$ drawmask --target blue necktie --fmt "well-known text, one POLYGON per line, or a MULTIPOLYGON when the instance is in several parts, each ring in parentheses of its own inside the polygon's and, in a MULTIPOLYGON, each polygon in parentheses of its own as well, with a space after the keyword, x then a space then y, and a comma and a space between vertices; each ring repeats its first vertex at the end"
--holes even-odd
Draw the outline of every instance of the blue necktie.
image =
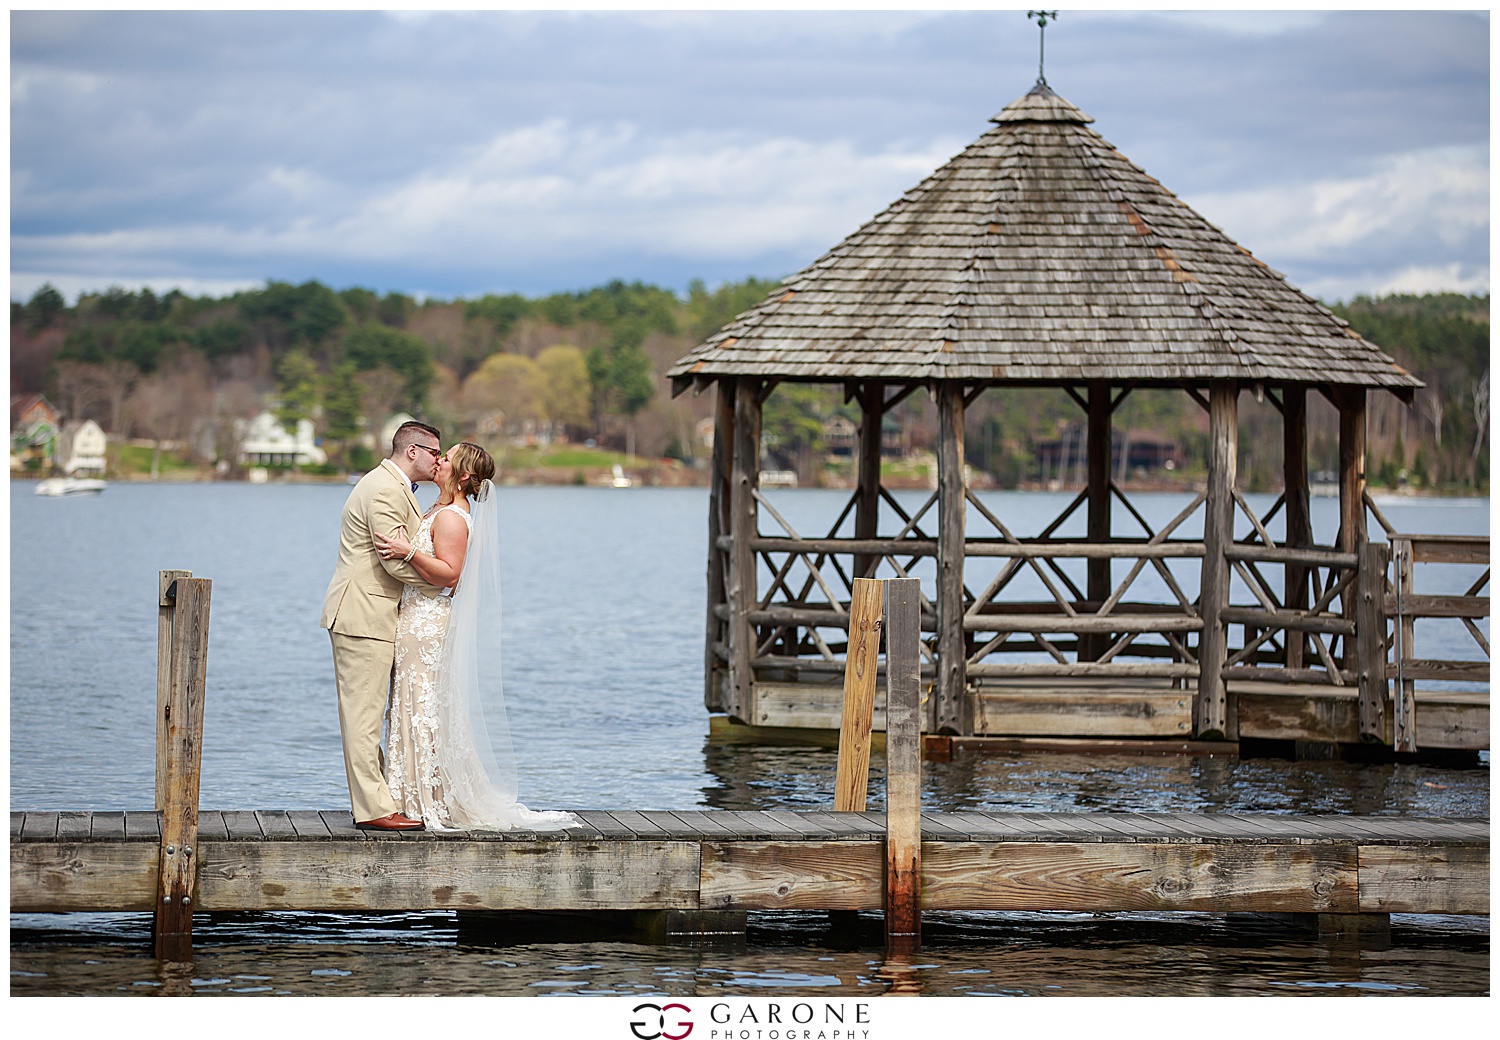
POLYGON ((411 483, 411 491, 415 494, 418 490, 418 483, 411 483))

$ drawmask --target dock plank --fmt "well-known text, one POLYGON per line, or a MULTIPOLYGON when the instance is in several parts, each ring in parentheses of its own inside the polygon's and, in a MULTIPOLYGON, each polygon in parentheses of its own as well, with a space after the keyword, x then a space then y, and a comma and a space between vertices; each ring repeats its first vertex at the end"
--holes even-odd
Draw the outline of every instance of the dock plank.
POLYGON ((924 842, 937 840, 948 841, 956 841, 967 840, 968 834, 966 829, 948 823, 944 818, 945 814, 938 812, 922 812, 921 817, 922 837, 924 842))
POLYGON ((614 818, 617 823, 632 830, 638 838, 661 838, 669 836, 666 828, 643 815, 641 812, 632 810, 609 810, 609 814, 614 818))
POLYGON ((823 827, 836 840, 845 841, 849 840, 864 841, 883 838, 884 833, 883 828, 873 828, 857 813, 827 810, 808 811, 801 814, 807 819, 823 827))
POLYGON ((1432 845, 1416 846, 1378 845, 1360 847, 1358 851, 1359 877, 1359 909, 1363 912, 1436 914, 1489 912, 1490 859, 1488 846, 1474 847, 1432 845))
POLYGON ((126 838, 125 823, 125 814, 121 812, 96 812, 91 815, 90 840, 98 842, 103 841, 122 841, 126 838))
POLYGON ((223 811, 221 815, 227 832, 227 840, 236 841, 264 840, 265 835, 254 811, 223 811))
POLYGON ((287 817, 294 829, 298 840, 306 841, 310 840, 317 841, 331 840, 331 836, 325 823, 321 812, 313 810, 293 810, 287 812, 287 817))
POLYGON ((702 846, 701 901, 702 909, 852 910, 877 909, 883 906, 884 850, 880 843, 832 842, 790 841, 704 842, 702 846))
POLYGON ((156 905, 158 844, 144 841, 90 842, 81 844, 37 841, 14 843, 10 850, 10 911, 19 912, 152 911, 156 905))
POLYGON ((265 837, 270 840, 283 839, 295 839, 297 835, 286 810, 256 810, 255 815, 265 837))
POLYGON ((21 835, 21 841, 51 841, 56 838, 60 813, 54 812, 26 812, 21 835))
POLYGON ((1021 818, 1039 826, 1048 839, 1072 842, 1097 842, 1116 839, 1117 835, 1108 829, 1080 818, 1074 814, 1052 813, 1022 813, 1021 818))
POLYGON ((1201 845, 1168 842, 1102 843, 971 843, 937 845, 924 853, 922 895, 924 910, 1044 910, 1085 912, 1172 911, 1215 911, 1230 906, 1246 912, 1357 912, 1357 856, 1351 846, 1216 846, 1212 857, 1203 857, 1201 845))
POLYGON ((671 815, 675 817, 693 834, 703 838, 722 839, 732 834, 732 830, 717 818, 719 812, 711 810, 672 810, 671 815))
POLYGON ((697 909, 699 884, 698 843, 641 839, 601 842, 359 841, 333 837, 325 841, 229 842, 208 846, 200 866, 197 907, 203 910, 301 909, 333 911, 440 909, 504 910, 697 909))
POLYGON ((576 814, 587 824, 600 833, 602 840, 636 840, 637 834, 632 828, 616 820, 612 814, 603 810, 579 810, 576 814))
POLYGON ((199 811, 197 825, 198 841, 227 841, 229 836, 227 828, 221 811, 199 811))
POLYGON ((804 813, 788 810, 768 810, 763 813, 770 821, 781 824, 806 837, 821 840, 831 837, 831 833, 817 821, 809 819, 804 813))
POLYGON ((16 841, 20 839, 24 823, 25 813, 12 811, 10 815, 10 837, 12 841, 16 841))
POLYGON ((125 811, 126 840, 131 841, 144 841, 159 842, 161 837, 161 826, 160 815, 154 811, 125 811))
POLYGON ((372 840, 382 835, 357 828, 350 813, 336 810, 322 810, 318 815, 329 836, 339 840, 365 841, 372 840))
POLYGON ((79 811, 64 811, 57 814, 56 838, 60 841, 89 841, 91 836, 91 813, 79 811))

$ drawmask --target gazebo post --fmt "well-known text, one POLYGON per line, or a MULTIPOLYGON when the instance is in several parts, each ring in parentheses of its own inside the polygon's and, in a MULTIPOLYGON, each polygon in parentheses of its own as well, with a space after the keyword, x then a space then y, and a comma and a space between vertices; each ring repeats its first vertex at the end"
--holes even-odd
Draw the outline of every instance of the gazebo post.
MULTIPOLYGON (((1093 381, 1088 384, 1087 471, 1087 541, 1096 544, 1108 543, 1111 531, 1111 495, 1110 491, 1111 419, 1110 385, 1104 381, 1093 381)), ((1093 611, 1109 597, 1112 588, 1111 562, 1108 558, 1090 558, 1086 565, 1086 592, 1093 611)), ((1114 639, 1106 634, 1080 635, 1079 661, 1097 660, 1114 639)))
POLYGON ((937 452, 939 528, 937 554, 938 676, 928 722, 928 732, 967 733, 965 640, 963 631, 966 494, 964 475, 964 387, 957 381, 940 381, 936 385, 939 419, 937 452))
POLYGON ((729 579, 730 623, 729 691, 726 713, 748 723, 751 718, 755 629, 750 619, 757 597, 756 555, 751 541, 758 535, 758 507, 754 494, 758 486, 761 431, 761 379, 738 378, 734 399, 734 445, 730 491, 730 517, 732 541, 729 579))
MULTIPOLYGON (((1339 551, 1365 558, 1364 548, 1368 541, 1365 503, 1366 417, 1366 392, 1363 388, 1341 387, 1335 395, 1339 416, 1340 479, 1339 484, 1340 524, 1339 551)), ((1363 740, 1384 741, 1384 703, 1385 683, 1369 681, 1360 683, 1360 731, 1363 740)), ((1359 626, 1360 616, 1358 605, 1366 593, 1383 596, 1384 567, 1379 574, 1359 567, 1353 583, 1340 598, 1343 617, 1359 626)), ((1367 662, 1360 660, 1358 638, 1343 637, 1342 666, 1358 673, 1365 673, 1367 662)), ((1368 640, 1371 647, 1383 646, 1385 634, 1381 632, 1379 641, 1368 640)))
POLYGON ((719 648, 730 645, 729 629, 718 608, 728 606, 726 571, 729 555, 719 544, 719 537, 732 533, 732 523, 729 514, 734 446, 735 378, 717 380, 714 420, 714 436, 711 461, 707 575, 708 593, 705 646, 705 706, 710 712, 725 711, 724 674, 727 663, 720 658, 719 648))
MULTIPOLYGON (((877 536, 880 498, 881 435, 884 412, 884 382, 876 380, 863 383, 857 395, 861 408, 857 465, 857 492, 854 538, 871 540, 877 536)), ((854 577, 873 577, 880 558, 876 556, 856 555, 854 562, 854 577)))
POLYGON ((1233 540, 1234 504, 1232 494, 1236 478, 1237 458, 1237 384, 1217 383, 1210 388, 1210 436, 1207 495, 1204 522, 1204 554, 1200 588, 1200 608, 1203 626, 1199 646, 1198 694, 1194 704, 1194 729, 1196 737, 1223 737, 1228 731, 1226 692, 1222 673, 1227 657, 1227 633, 1219 612, 1229 604, 1229 563, 1224 552, 1233 540))
MULTIPOLYGON (((1305 385, 1284 386, 1282 405, 1286 526, 1284 545, 1289 548, 1303 549, 1312 547, 1313 541, 1310 512, 1307 442, 1307 393, 1305 385)), ((1285 570, 1285 609, 1291 612, 1306 610, 1309 605, 1308 572, 1305 565, 1288 563, 1285 570)), ((1306 640, 1300 631, 1286 629, 1285 667, 1290 670, 1303 668, 1306 640)))

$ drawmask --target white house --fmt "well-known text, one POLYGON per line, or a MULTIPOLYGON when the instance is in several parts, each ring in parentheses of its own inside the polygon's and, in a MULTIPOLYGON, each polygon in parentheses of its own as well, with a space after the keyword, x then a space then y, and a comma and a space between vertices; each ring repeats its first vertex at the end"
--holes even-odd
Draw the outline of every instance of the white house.
POLYGON ((307 419, 298 419, 295 434, 288 432, 273 412, 264 411, 247 422, 241 420, 236 423, 240 441, 239 458, 241 465, 321 465, 327 461, 326 453, 315 443, 313 422, 307 419))
POLYGON ((63 473, 69 475, 87 474, 92 475, 102 475, 106 468, 107 435, 94 420, 90 419, 79 423, 70 423, 66 425, 58 442, 58 457, 63 473))
POLYGON ((388 418, 382 426, 378 441, 374 448, 377 457, 385 457, 390 454, 395 433, 403 423, 415 421, 415 417, 403 412, 398 412, 388 418))

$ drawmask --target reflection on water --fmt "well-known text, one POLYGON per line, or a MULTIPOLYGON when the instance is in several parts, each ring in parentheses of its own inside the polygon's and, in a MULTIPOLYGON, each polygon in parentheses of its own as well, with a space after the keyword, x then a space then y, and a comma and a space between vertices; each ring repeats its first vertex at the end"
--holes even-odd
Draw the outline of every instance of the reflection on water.
POLYGON ((64 917, 36 915, 12 935, 11 994, 26 995, 193 994, 367 995, 381 993, 516 996, 526 995, 705 996, 847 995, 1228 996, 1259 994, 1482 995, 1489 991, 1488 926, 1484 919, 1395 916, 1389 940, 1354 942, 1318 938, 1282 921, 1194 914, 927 914, 921 951, 888 957, 881 951, 879 915, 862 915, 856 936, 832 934, 824 914, 753 913, 747 938, 726 944, 654 945, 622 942, 506 943, 503 935, 467 936, 456 913, 436 912, 355 919, 306 914, 198 915, 194 964, 159 966, 147 953, 150 920, 138 915, 107 915, 85 929, 64 917))
MULTIPOLYGON (((1489 817, 1488 768, 1458 769, 1408 763, 1358 764, 1346 762, 1217 757, 1054 754, 960 754, 947 762, 923 762, 923 806, 929 810, 1044 811, 1336 813, 1462 817, 1489 817)), ((828 808, 836 774, 837 752, 828 749, 707 744, 704 750, 705 765, 718 782, 704 790, 703 803, 711 808, 740 810, 828 808)), ((884 806, 884 758, 878 753, 872 755, 867 799, 871 810, 884 806)))

